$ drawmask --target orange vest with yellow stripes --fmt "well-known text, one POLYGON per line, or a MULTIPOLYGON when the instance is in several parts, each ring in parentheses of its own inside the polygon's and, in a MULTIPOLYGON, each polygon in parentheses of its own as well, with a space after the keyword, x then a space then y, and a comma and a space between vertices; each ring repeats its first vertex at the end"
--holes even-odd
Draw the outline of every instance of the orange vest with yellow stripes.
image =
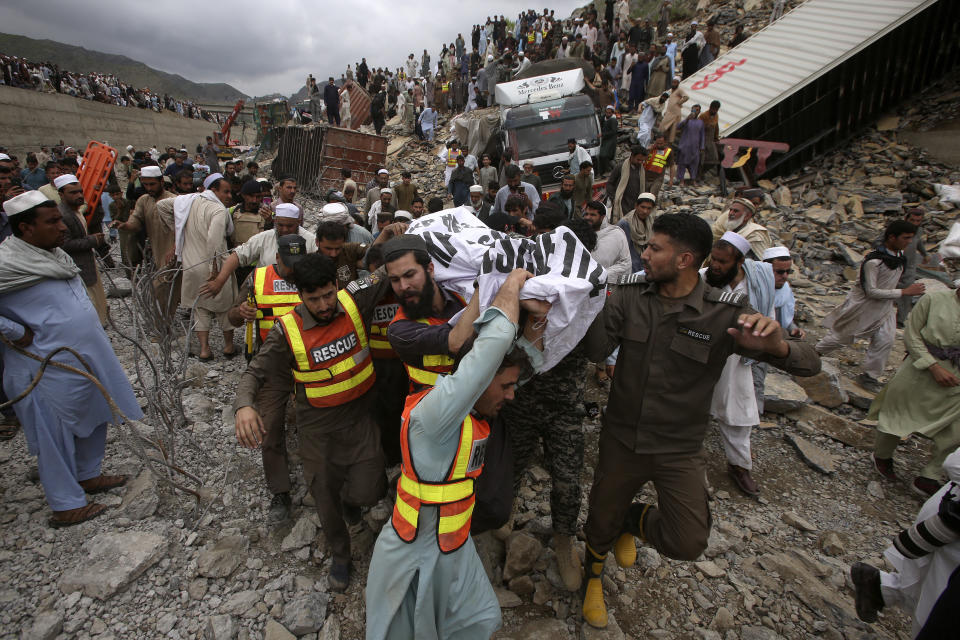
POLYGON ((370 390, 376 379, 366 331, 358 309, 352 297, 344 290, 340 290, 336 296, 344 310, 329 325, 313 327, 305 332, 301 316, 295 310, 278 318, 296 362, 293 372, 295 383, 303 385, 307 400, 314 407, 323 408, 341 405, 356 399, 370 390))
POLYGON ((392 525, 400 538, 409 544, 416 539, 419 529, 419 514, 422 506, 438 506, 437 542, 442 553, 451 553, 463 546, 469 535, 475 501, 475 479, 482 473, 487 439, 490 433, 489 424, 484 420, 467 415, 462 423, 457 451, 444 480, 440 482, 427 482, 418 478, 411 456, 409 427, 411 411, 429 391, 429 389, 408 396, 403 413, 400 438, 402 458, 401 471, 397 486, 397 495, 392 518, 392 525))
POLYGON ((264 343, 277 318, 290 311, 302 301, 295 286, 283 279, 276 270, 274 264, 255 269, 253 284, 255 301, 257 309, 257 327, 259 332, 260 344, 264 343))

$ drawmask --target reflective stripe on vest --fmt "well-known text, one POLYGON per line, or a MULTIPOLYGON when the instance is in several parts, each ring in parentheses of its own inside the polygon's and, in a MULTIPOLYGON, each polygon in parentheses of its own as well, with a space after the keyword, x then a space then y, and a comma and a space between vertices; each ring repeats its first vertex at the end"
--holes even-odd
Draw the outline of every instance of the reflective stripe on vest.
POLYGON ((254 295, 257 308, 257 325, 259 332, 260 344, 264 343, 277 318, 289 312, 301 302, 299 294, 295 292, 278 292, 276 287, 277 281, 287 284, 276 271, 274 264, 256 269, 254 275, 254 295))
POLYGON ((452 150, 448 150, 448 154, 446 163, 448 167, 455 167, 457 158, 462 154, 462 150, 454 150, 450 149, 452 150))
POLYGON ((482 472, 486 443, 490 429, 486 422, 467 415, 461 424, 458 449, 444 482, 429 482, 421 480, 417 477, 410 452, 410 415, 414 407, 430 390, 408 396, 403 414, 400 438, 402 454, 401 474, 397 486, 397 496, 392 518, 392 525, 400 538, 409 543, 416 539, 419 529, 419 511, 425 505, 438 506, 437 543, 442 553, 450 553, 460 548, 466 541, 469 534, 475 499, 474 479, 482 472))
POLYGON ((667 163, 671 151, 670 147, 663 150, 656 151, 649 157, 645 163, 645 170, 653 171, 655 173, 662 173, 667 163))
POLYGON ((370 348, 373 357, 381 359, 394 359, 398 357, 389 342, 387 334, 388 327, 394 318, 399 307, 392 292, 375 307, 370 328, 370 348))
POLYGON ((375 375, 367 337, 362 319, 353 299, 345 290, 339 290, 337 299, 346 312, 339 315, 329 325, 315 327, 304 332, 300 315, 294 311, 279 318, 296 363, 292 372, 296 383, 302 384, 309 403, 313 406, 322 408, 340 405, 360 397, 373 386, 375 375), (322 358, 325 351, 331 351, 330 357, 322 358))
MULTIPOLYGON (((440 374, 448 374, 452 372, 456 361, 454 357, 444 354, 427 354, 420 357, 419 366, 412 365, 404 361, 404 366, 407 371, 411 386, 411 392, 422 386, 434 386, 440 374)), ((428 325, 440 325, 448 323, 446 319, 431 317, 418 319, 414 321, 428 325)), ((399 307, 391 323, 401 320, 412 320, 404 314, 403 307, 399 307)), ((465 299, 453 292, 448 292, 464 306, 466 306, 465 299)))

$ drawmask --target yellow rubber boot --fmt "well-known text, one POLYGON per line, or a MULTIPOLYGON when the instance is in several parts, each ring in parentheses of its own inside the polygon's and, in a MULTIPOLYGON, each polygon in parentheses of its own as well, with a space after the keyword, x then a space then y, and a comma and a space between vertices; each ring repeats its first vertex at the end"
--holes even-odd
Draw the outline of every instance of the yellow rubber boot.
POLYGON ((584 619, 591 627, 603 629, 607 627, 608 617, 603 595, 602 574, 606 554, 598 555, 588 545, 586 547, 586 570, 587 578, 582 609, 584 619))
POLYGON ((614 547, 614 557, 619 567, 623 568, 627 568, 631 567, 635 564, 637 556, 637 550, 634 536, 630 533, 623 533, 616 541, 614 547))

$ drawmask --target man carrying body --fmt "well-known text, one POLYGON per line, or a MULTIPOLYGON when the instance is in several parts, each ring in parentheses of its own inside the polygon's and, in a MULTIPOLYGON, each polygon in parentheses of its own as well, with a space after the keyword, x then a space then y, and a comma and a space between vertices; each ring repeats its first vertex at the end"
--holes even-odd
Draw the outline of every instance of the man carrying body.
POLYGON ((816 345, 817 352, 824 356, 862 337, 870 341, 863 364, 863 371, 857 378, 857 383, 874 392, 879 391, 881 386, 878 379, 882 374, 888 356, 893 347, 896 335, 896 318, 893 302, 903 296, 923 295, 925 291, 924 285, 915 283, 901 289, 896 287, 904 268, 903 250, 911 243, 916 232, 916 226, 904 220, 896 220, 885 228, 883 245, 866 256, 861 264, 859 281, 854 284, 844 303, 825 316, 823 325, 830 330, 816 345))
POLYGON ((646 155, 646 150, 637 144, 630 148, 630 154, 620 166, 614 167, 607 181, 607 195, 611 200, 612 206, 610 222, 616 224, 629 213, 631 205, 637 202, 638 196, 645 191, 645 175, 644 162, 646 155))
POLYGON ((372 276, 338 292, 336 268, 330 259, 319 253, 305 257, 295 265, 291 279, 303 302, 276 322, 266 341, 241 376, 234 405, 238 440, 249 449, 259 447, 267 434, 256 398, 267 381, 295 390, 297 421, 305 477, 311 478, 310 488, 332 556, 327 585, 334 591, 346 590, 351 570, 351 538, 365 532, 360 507, 373 505, 385 492, 384 467, 378 429, 370 414, 371 389, 375 381, 367 330, 374 306, 389 284, 372 276))
POLYGON ((623 232, 628 240, 628 245, 631 262, 631 274, 643 270, 642 256, 652 236, 652 227, 656 215, 654 211, 656 207, 656 196, 651 193, 642 193, 638 195, 635 208, 625 217, 621 219, 617 225, 623 232))
POLYGON ((376 543, 367 582, 366 639, 429 637, 443 639, 486 640, 500 625, 500 609, 470 535, 472 517, 455 517, 462 513, 471 514, 476 500, 475 479, 482 473, 490 431, 488 420, 496 416, 506 401, 512 400, 514 387, 531 369, 525 350, 510 350, 516 336, 521 304, 531 312, 523 333, 529 343, 537 343, 542 334, 547 306, 537 301, 519 301, 519 292, 529 273, 518 269, 508 277, 490 306, 477 321, 478 336, 475 347, 461 362, 456 372, 438 381, 436 386, 408 398, 402 425, 403 464, 392 521, 383 528, 376 543))
POLYGON ((756 260, 761 258, 765 250, 775 245, 769 231, 764 227, 753 220, 757 208, 751 201, 744 198, 736 198, 731 203, 727 211, 721 214, 713 224, 712 232, 715 242, 727 231, 733 231, 746 239, 751 244, 751 249, 746 257, 756 260))
MULTIPOLYGON (((67 233, 59 208, 38 191, 29 191, 3 203, 14 234, 0 243, 0 333, 17 347, 42 358, 56 349, 68 346, 82 357, 126 418, 136 421, 144 417, 129 382, 87 296, 77 265, 61 248, 67 233)), ((40 481, 53 514, 48 523, 53 527, 71 526, 95 517, 106 509, 105 505, 88 502, 85 494, 104 492, 124 484, 128 478, 101 474, 108 423, 115 420, 104 396, 92 383, 77 375, 50 366, 26 397, 13 406, 25 434, 30 454, 36 455, 40 481)), ((7 396, 14 399, 33 385, 40 363, 5 345, 0 349, 3 359, 3 385, 7 396)), ((52 360, 83 370, 83 365, 72 355, 61 351, 52 360)))
MULTIPOLYGON (((757 496, 759 488, 751 474, 752 462, 750 439, 752 428, 759 424, 759 417, 762 410, 762 390, 766 371, 764 363, 754 363, 732 354, 727 360, 714 390, 710 413, 717 420, 725 453, 728 461, 728 473, 738 487, 748 496, 757 496)), ((735 232, 726 232, 722 238, 713 245, 709 267, 701 268, 701 274, 710 286, 727 294, 741 294, 750 305, 769 318, 774 318, 774 275, 769 264, 743 258, 750 249, 749 243, 735 232)))
POLYGON ((697 271, 711 249, 711 230, 704 220, 689 214, 664 214, 655 219, 651 241, 643 255, 646 277, 630 276, 622 280, 586 334, 587 357, 602 362, 619 344, 620 352, 600 438, 600 459, 596 467, 586 527, 588 581, 583 608, 585 621, 598 628, 607 625, 601 578, 606 553, 613 547, 620 566, 631 566, 637 554, 632 536, 639 536, 669 558, 693 560, 706 548, 710 520, 704 476, 702 444, 708 424, 710 397, 728 356, 735 352, 760 358, 797 375, 815 375, 819 370, 819 361, 812 349, 800 342, 786 341, 776 322, 749 309, 740 296, 726 296, 702 281, 697 271), (631 503, 639 488, 652 479, 659 495, 659 506, 631 503))

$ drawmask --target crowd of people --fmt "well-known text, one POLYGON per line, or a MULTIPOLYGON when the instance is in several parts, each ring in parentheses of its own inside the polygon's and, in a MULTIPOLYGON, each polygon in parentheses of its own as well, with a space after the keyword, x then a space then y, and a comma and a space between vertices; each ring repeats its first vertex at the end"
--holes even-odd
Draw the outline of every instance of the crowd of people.
MULTIPOLYGON (((493 167, 488 156, 472 157, 453 142, 440 153, 448 193, 429 197, 405 171, 398 178, 382 167, 368 183, 354 181, 352 167, 342 167, 343 187, 329 193, 309 230, 295 178, 261 176, 257 162, 219 162, 210 138, 191 164, 186 149, 128 149, 98 207, 88 207, 76 176, 83 159, 70 147, 27 155, 27 167, 0 153, 0 322, 5 396, 14 398, 30 385, 39 365, 21 351, 41 356, 68 345, 86 360, 129 420, 143 416, 104 330, 109 317, 100 270, 109 268, 110 236, 116 232, 122 266, 130 278, 149 278, 162 316, 190 311, 199 361, 248 356, 233 402, 237 442, 261 453, 270 525, 286 523, 293 513, 291 464, 286 445, 287 403, 293 396, 303 472, 329 547, 328 587, 343 592, 354 578, 353 555, 372 553, 366 584, 367 638, 417 637, 488 638, 500 625, 500 606, 473 543, 473 535, 514 526, 513 501, 539 446, 552 484, 549 504, 557 571, 566 590, 582 593, 582 617, 592 627, 608 626, 603 582, 608 553, 624 569, 637 561, 637 539, 670 559, 693 561, 706 549, 711 527, 703 442, 715 424, 733 484, 748 497, 760 496, 762 480, 754 476, 751 434, 763 413, 765 377, 771 366, 800 377, 817 375, 822 356, 860 339, 870 341, 857 383, 879 393, 870 410, 878 425, 873 464, 885 480, 897 480, 893 457, 901 438, 917 432, 933 440, 935 453, 911 485, 929 499, 917 523, 888 554, 897 573, 857 563, 852 570, 858 616, 872 622, 883 607, 899 602, 914 611, 917 632, 944 623, 940 592, 956 597, 960 541, 960 500, 940 472, 956 473, 960 428, 960 298, 955 290, 929 292, 915 279, 929 252, 922 234, 926 211, 912 208, 882 228, 846 300, 823 321, 827 332, 814 346, 797 322, 791 281, 796 254, 763 224, 770 201, 761 188, 739 187, 716 219, 660 211, 660 190, 672 164, 694 168, 691 160, 672 159, 670 126, 705 137, 703 115, 694 110, 684 122, 659 119, 611 172, 603 195, 583 189, 591 164, 571 139, 569 172, 554 197, 544 198, 539 177, 512 162, 493 167), (479 288, 466 297, 437 278, 454 248, 416 230, 430 214, 451 209, 463 217, 446 222, 452 233, 477 220, 505 246, 567 230, 606 274, 604 303, 583 337, 546 370, 543 338, 555 320, 546 296, 523 292, 532 272, 508 268, 485 306, 479 288), (585 521, 581 516, 585 435, 581 407, 590 371, 608 390, 585 521), (881 379, 897 334, 898 313, 909 358, 885 386, 881 379), (380 532, 371 531, 362 514, 387 496, 394 510, 380 532), (654 483, 656 504, 636 500, 641 487, 654 483), (223 350, 215 354, 209 332, 221 331, 223 350), (239 327, 252 327, 241 346, 233 335, 239 327), (576 548, 582 526, 584 560, 576 548)), ((53 527, 73 526, 101 515, 105 507, 85 496, 124 485, 126 477, 102 473, 109 409, 94 385, 59 373, 45 378, 5 416, 3 438, 23 432, 38 464, 53 527)), ((657 34, 644 41, 647 21, 630 20, 621 0, 578 20, 572 46, 551 12, 524 12, 511 31, 502 16, 472 30, 473 52, 496 50, 499 61, 582 44, 584 53, 625 40, 624 56, 635 56, 633 38, 652 47, 669 38, 669 1, 658 16, 657 34)), ((441 79, 471 73, 460 36, 441 55, 441 79)), ((938 251, 948 270, 960 268, 960 224, 938 251)), ((363 60, 351 81, 385 90, 363 60)), ((431 70, 428 55, 396 75, 431 70)))
POLYGON ((226 116, 220 113, 203 110, 191 100, 178 99, 165 93, 161 95, 146 87, 138 89, 122 81, 113 75, 95 72, 85 73, 68 71, 51 62, 31 62, 22 57, 0 53, 0 85, 51 93, 57 93, 117 106, 150 109, 158 113, 170 111, 187 118, 200 119, 222 124, 226 116))

